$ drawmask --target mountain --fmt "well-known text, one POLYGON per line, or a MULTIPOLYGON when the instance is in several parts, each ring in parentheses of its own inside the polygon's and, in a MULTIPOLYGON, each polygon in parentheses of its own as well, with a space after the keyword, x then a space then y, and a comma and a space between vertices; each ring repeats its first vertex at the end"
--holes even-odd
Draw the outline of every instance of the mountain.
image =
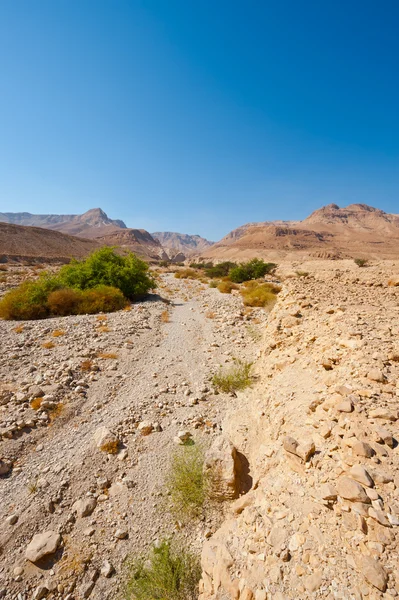
POLYGON ((341 209, 337 204, 330 204, 315 211, 308 217, 302 221, 252 223, 238 228, 227 235, 219 242, 200 254, 203 259, 244 260, 257 256, 273 260, 307 258, 385 258, 390 259, 399 258, 399 216, 391 214, 364 204, 353 204, 341 209))
POLYGON ((144 229, 127 229, 117 229, 102 236, 96 238, 96 241, 102 245, 117 246, 131 251, 148 260, 158 259, 167 260, 168 256, 165 251, 160 242, 144 229))
POLYGON ((93 240, 84 239, 64 234, 60 232, 31 226, 23 226, 0 222, 0 262, 11 260, 24 260, 28 259, 39 262, 66 262, 73 258, 82 258, 94 250, 100 247, 100 244, 93 240))
POLYGON ((208 240, 197 235, 192 235, 173 232, 157 232, 150 234, 159 241, 167 252, 170 258, 178 254, 182 254, 187 256, 195 252, 200 252, 208 248, 213 245, 213 242, 208 241, 208 240))
POLYGON ((35 226, 58 231, 72 235, 82 236, 88 238, 95 238, 107 234, 110 230, 126 229, 126 225, 122 220, 111 220, 101 208, 96 208, 88 211, 81 215, 37 215, 29 213, 0 213, 0 222, 29 226, 35 226))

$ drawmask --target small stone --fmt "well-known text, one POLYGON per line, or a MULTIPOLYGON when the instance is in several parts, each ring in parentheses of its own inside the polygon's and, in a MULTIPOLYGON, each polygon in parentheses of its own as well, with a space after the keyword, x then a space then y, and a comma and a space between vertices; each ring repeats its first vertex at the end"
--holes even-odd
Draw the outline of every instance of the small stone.
POLYGON ((367 378, 373 381, 379 382, 383 382, 385 381, 385 377, 383 373, 378 369, 372 369, 368 372, 367 377, 367 378))
POLYGON ((390 522, 383 512, 370 507, 368 510, 368 515, 382 525, 386 527, 391 527, 391 523, 390 522))
POLYGON ((337 492, 335 488, 332 484, 328 483, 320 485, 320 497, 324 500, 331 501, 335 501, 337 498, 337 492))
POLYGON ((370 503, 370 500, 365 491, 363 487, 356 481, 344 476, 338 479, 337 485, 337 489, 338 495, 345 499, 355 502, 366 503, 370 503))
POLYGON ((25 556, 27 560, 34 563, 38 562, 43 557, 47 555, 54 554, 58 548, 61 542, 61 536, 57 533, 53 531, 48 531, 43 533, 34 535, 26 549, 25 556))
POLYGON ((286 436, 283 441, 283 446, 286 451, 293 454, 296 454, 297 448, 299 444, 295 439, 289 436, 286 436))
POLYGON ((366 469, 361 465, 357 464, 352 466, 348 473, 352 479, 358 482, 367 487, 374 487, 374 482, 372 478, 366 469))
POLYGON ((72 510, 77 513, 78 517, 86 517, 91 515, 97 504, 97 500, 93 497, 89 497, 76 501, 73 505, 72 510))
POLYGON ((124 539, 128 537, 128 531, 124 529, 120 528, 121 529, 117 529, 115 533, 115 537, 118 539, 124 539))
POLYGON ((116 454, 118 450, 119 445, 119 441, 117 437, 110 430, 103 426, 97 429, 94 435, 94 441, 98 449, 105 452, 112 454, 116 454))
POLYGON ((111 563, 107 560, 106 559, 103 563, 101 570, 101 574, 105 577, 107 578, 111 577, 114 572, 114 568, 111 563))
POLYGON ((380 419, 392 421, 396 421, 397 419, 397 414, 393 413, 393 412, 386 408, 381 407, 374 409, 370 410, 368 414, 369 418, 376 419, 380 419))
POLYGON ((387 588, 388 576, 386 572, 379 562, 370 556, 364 556, 358 559, 358 568, 362 573, 367 582, 375 587, 382 592, 385 592, 386 588, 387 588))
POLYGON ((35 590, 33 594, 33 600, 41 600, 46 597, 49 590, 48 589, 45 585, 39 585, 35 590))
POLYGON ((4 460, 0 460, 0 476, 6 475, 9 474, 12 468, 13 463, 10 461, 4 460))
POLYGON ((14 525, 18 520, 18 516, 19 515, 13 514, 9 516, 8 516, 6 520, 7 523, 11 525, 14 525))
POLYGON ((314 592, 319 589, 322 583, 322 572, 320 571, 315 571, 314 573, 306 578, 304 583, 306 588, 309 592, 314 592))
POLYGON ((306 462, 314 455, 316 449, 313 441, 308 441, 306 442, 301 443, 297 446, 296 453, 296 454, 306 462))
POLYGON ((369 458, 370 458, 374 455, 374 451, 370 445, 364 442, 357 442, 352 446, 352 451, 355 455, 364 457, 369 458))
POLYGON ((342 401, 336 406, 337 411, 341 412, 350 413, 353 411, 354 405, 353 407, 353 403, 350 399, 346 399, 342 401))

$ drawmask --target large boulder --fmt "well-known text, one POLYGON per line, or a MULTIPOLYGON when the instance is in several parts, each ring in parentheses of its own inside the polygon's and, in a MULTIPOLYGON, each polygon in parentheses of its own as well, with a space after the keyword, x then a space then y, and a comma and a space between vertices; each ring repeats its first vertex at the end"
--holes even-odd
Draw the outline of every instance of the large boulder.
POLYGON ((238 495, 238 490, 239 486, 237 468, 237 450, 229 441, 222 437, 216 439, 206 453, 204 464, 204 472, 208 478, 210 486, 210 496, 216 500, 221 501, 235 499, 238 495))

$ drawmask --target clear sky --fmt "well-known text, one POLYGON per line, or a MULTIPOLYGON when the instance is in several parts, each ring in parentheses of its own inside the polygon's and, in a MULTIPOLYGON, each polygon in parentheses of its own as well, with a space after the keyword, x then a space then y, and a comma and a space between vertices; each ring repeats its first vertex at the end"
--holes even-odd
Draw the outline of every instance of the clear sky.
POLYGON ((399 214, 399 0, 47 0, 0 0, 0 211, 26 211, 38 213, 80 213, 99 205, 113 218, 123 218, 130 227, 197 233, 214 240, 247 221, 304 218, 314 209, 333 201, 342 206, 361 201, 399 214))

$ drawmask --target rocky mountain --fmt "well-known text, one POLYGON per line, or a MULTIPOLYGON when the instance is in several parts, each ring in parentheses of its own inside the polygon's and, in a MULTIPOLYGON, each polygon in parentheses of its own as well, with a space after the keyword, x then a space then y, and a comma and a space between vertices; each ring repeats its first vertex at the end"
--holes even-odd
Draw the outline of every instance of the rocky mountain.
POLYGON ((89 238, 95 238, 107 234, 110 230, 121 229, 126 229, 126 225, 122 220, 111 220, 101 208, 96 208, 88 211, 81 215, 37 215, 29 213, 0 213, 0 222, 4 222, 14 224, 28 226, 33 226, 60 231, 60 232, 89 238))
POLYGON ((60 232, 37 227, 16 225, 8 223, 4 223, 0 222, 0 261, 16 260, 16 261, 29 259, 34 261, 47 262, 57 261, 58 262, 68 262, 72 257, 77 258, 83 257, 101 246, 94 240, 84 239, 64 234, 60 232))
POLYGON ((171 258, 178 254, 182 254, 186 256, 195 252, 200 252, 212 246, 214 242, 211 242, 204 238, 198 235, 192 235, 173 232, 157 232, 150 234, 160 242, 171 258))
POLYGON ((244 260, 257 256, 274 260, 304 258, 397 258, 399 254, 399 216, 362 204, 355 204, 342 208, 333 203, 315 211, 303 221, 252 223, 241 227, 228 234, 219 242, 200 254, 204 259, 221 259, 244 260))

